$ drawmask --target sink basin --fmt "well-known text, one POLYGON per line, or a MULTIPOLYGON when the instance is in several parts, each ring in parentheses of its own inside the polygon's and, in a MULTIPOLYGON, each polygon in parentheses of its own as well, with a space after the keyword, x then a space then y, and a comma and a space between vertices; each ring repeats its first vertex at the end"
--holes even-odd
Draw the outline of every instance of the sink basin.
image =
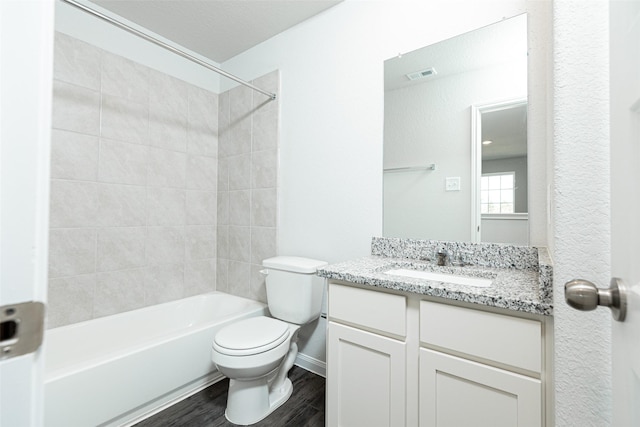
POLYGON ((443 273, 439 273, 428 271, 416 270, 399 268, 390 270, 383 272, 386 274, 404 277, 429 280, 432 281, 443 282, 467 286, 484 287, 490 287, 493 281, 494 280, 485 278, 477 277, 465 276, 443 273))

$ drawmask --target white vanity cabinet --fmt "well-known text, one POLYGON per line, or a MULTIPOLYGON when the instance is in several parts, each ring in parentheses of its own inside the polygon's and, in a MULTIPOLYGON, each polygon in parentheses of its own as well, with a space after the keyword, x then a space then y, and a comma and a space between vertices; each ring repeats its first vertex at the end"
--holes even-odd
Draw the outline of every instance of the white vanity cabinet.
POLYGON ((545 366, 545 322, 542 316, 512 315, 504 311, 477 309, 470 305, 453 305, 419 295, 330 281, 329 288, 327 351, 327 427, 387 426, 454 427, 468 426, 479 427, 539 427, 545 425, 545 378, 549 369, 545 366))
POLYGON ((421 427, 467 426, 488 427, 539 427, 543 425, 543 391, 541 378, 543 363, 542 322, 427 301, 420 301, 420 313, 419 418, 421 427))
POLYGON ((327 426, 343 426, 392 427, 405 425, 406 403, 406 308, 406 297, 331 283, 329 293, 329 317, 327 337, 327 426))

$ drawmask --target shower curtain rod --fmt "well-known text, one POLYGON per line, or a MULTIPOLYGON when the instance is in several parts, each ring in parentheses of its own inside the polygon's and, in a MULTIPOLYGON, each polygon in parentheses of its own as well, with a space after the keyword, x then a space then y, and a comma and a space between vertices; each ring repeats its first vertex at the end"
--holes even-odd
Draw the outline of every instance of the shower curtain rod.
POLYGON ((60 0, 66 3, 105 21, 131 33, 174 53, 217 73, 234 81, 261 93, 267 96, 272 100, 276 100, 276 94, 261 89, 219 68, 197 58, 172 46, 116 20, 99 12, 73 0, 60 0))

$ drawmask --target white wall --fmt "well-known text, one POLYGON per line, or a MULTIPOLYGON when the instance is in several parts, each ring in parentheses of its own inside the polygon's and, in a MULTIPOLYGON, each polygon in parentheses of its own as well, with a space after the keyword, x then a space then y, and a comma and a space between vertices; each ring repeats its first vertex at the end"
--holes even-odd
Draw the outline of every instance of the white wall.
MULTIPOLYGON (((546 75, 550 36, 549 2, 517 0, 493 1, 453 1, 445 0, 423 1, 367 1, 347 0, 342 3, 222 64, 226 71, 251 78, 279 68, 281 79, 279 98, 281 112, 278 241, 278 254, 300 255, 335 262, 369 254, 371 237, 382 235, 383 66, 384 60, 524 12, 529 12, 529 45, 530 51, 529 108, 530 140, 543 148, 530 158, 531 166, 546 177, 547 96, 546 75)), ((546 181, 541 178, 530 185, 530 219, 546 217, 546 181)), ((302 354, 324 361, 323 322, 301 347, 302 354)), ((531 245, 546 246, 547 221, 540 221, 538 228, 531 227, 531 245)), ((228 83, 222 82, 223 91, 228 83)))
POLYGON ((554 283, 556 426, 610 426, 612 419, 611 360, 611 316, 607 309, 584 313, 569 308, 564 301, 563 284, 576 277, 582 277, 604 286, 610 281, 610 242, 609 121, 608 5, 606 0, 581 1, 577 0, 555 0, 554 5, 554 148, 555 203, 553 214, 555 233, 553 241, 554 283), (584 72, 588 69, 598 72, 584 72))

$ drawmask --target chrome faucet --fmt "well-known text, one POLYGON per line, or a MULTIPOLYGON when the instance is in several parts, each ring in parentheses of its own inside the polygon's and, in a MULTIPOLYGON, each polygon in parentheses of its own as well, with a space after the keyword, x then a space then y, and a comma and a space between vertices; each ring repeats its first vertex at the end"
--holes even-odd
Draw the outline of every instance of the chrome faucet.
POLYGON ((435 255, 436 262, 438 266, 449 266, 450 264, 450 255, 448 251, 444 248, 438 249, 435 255))

